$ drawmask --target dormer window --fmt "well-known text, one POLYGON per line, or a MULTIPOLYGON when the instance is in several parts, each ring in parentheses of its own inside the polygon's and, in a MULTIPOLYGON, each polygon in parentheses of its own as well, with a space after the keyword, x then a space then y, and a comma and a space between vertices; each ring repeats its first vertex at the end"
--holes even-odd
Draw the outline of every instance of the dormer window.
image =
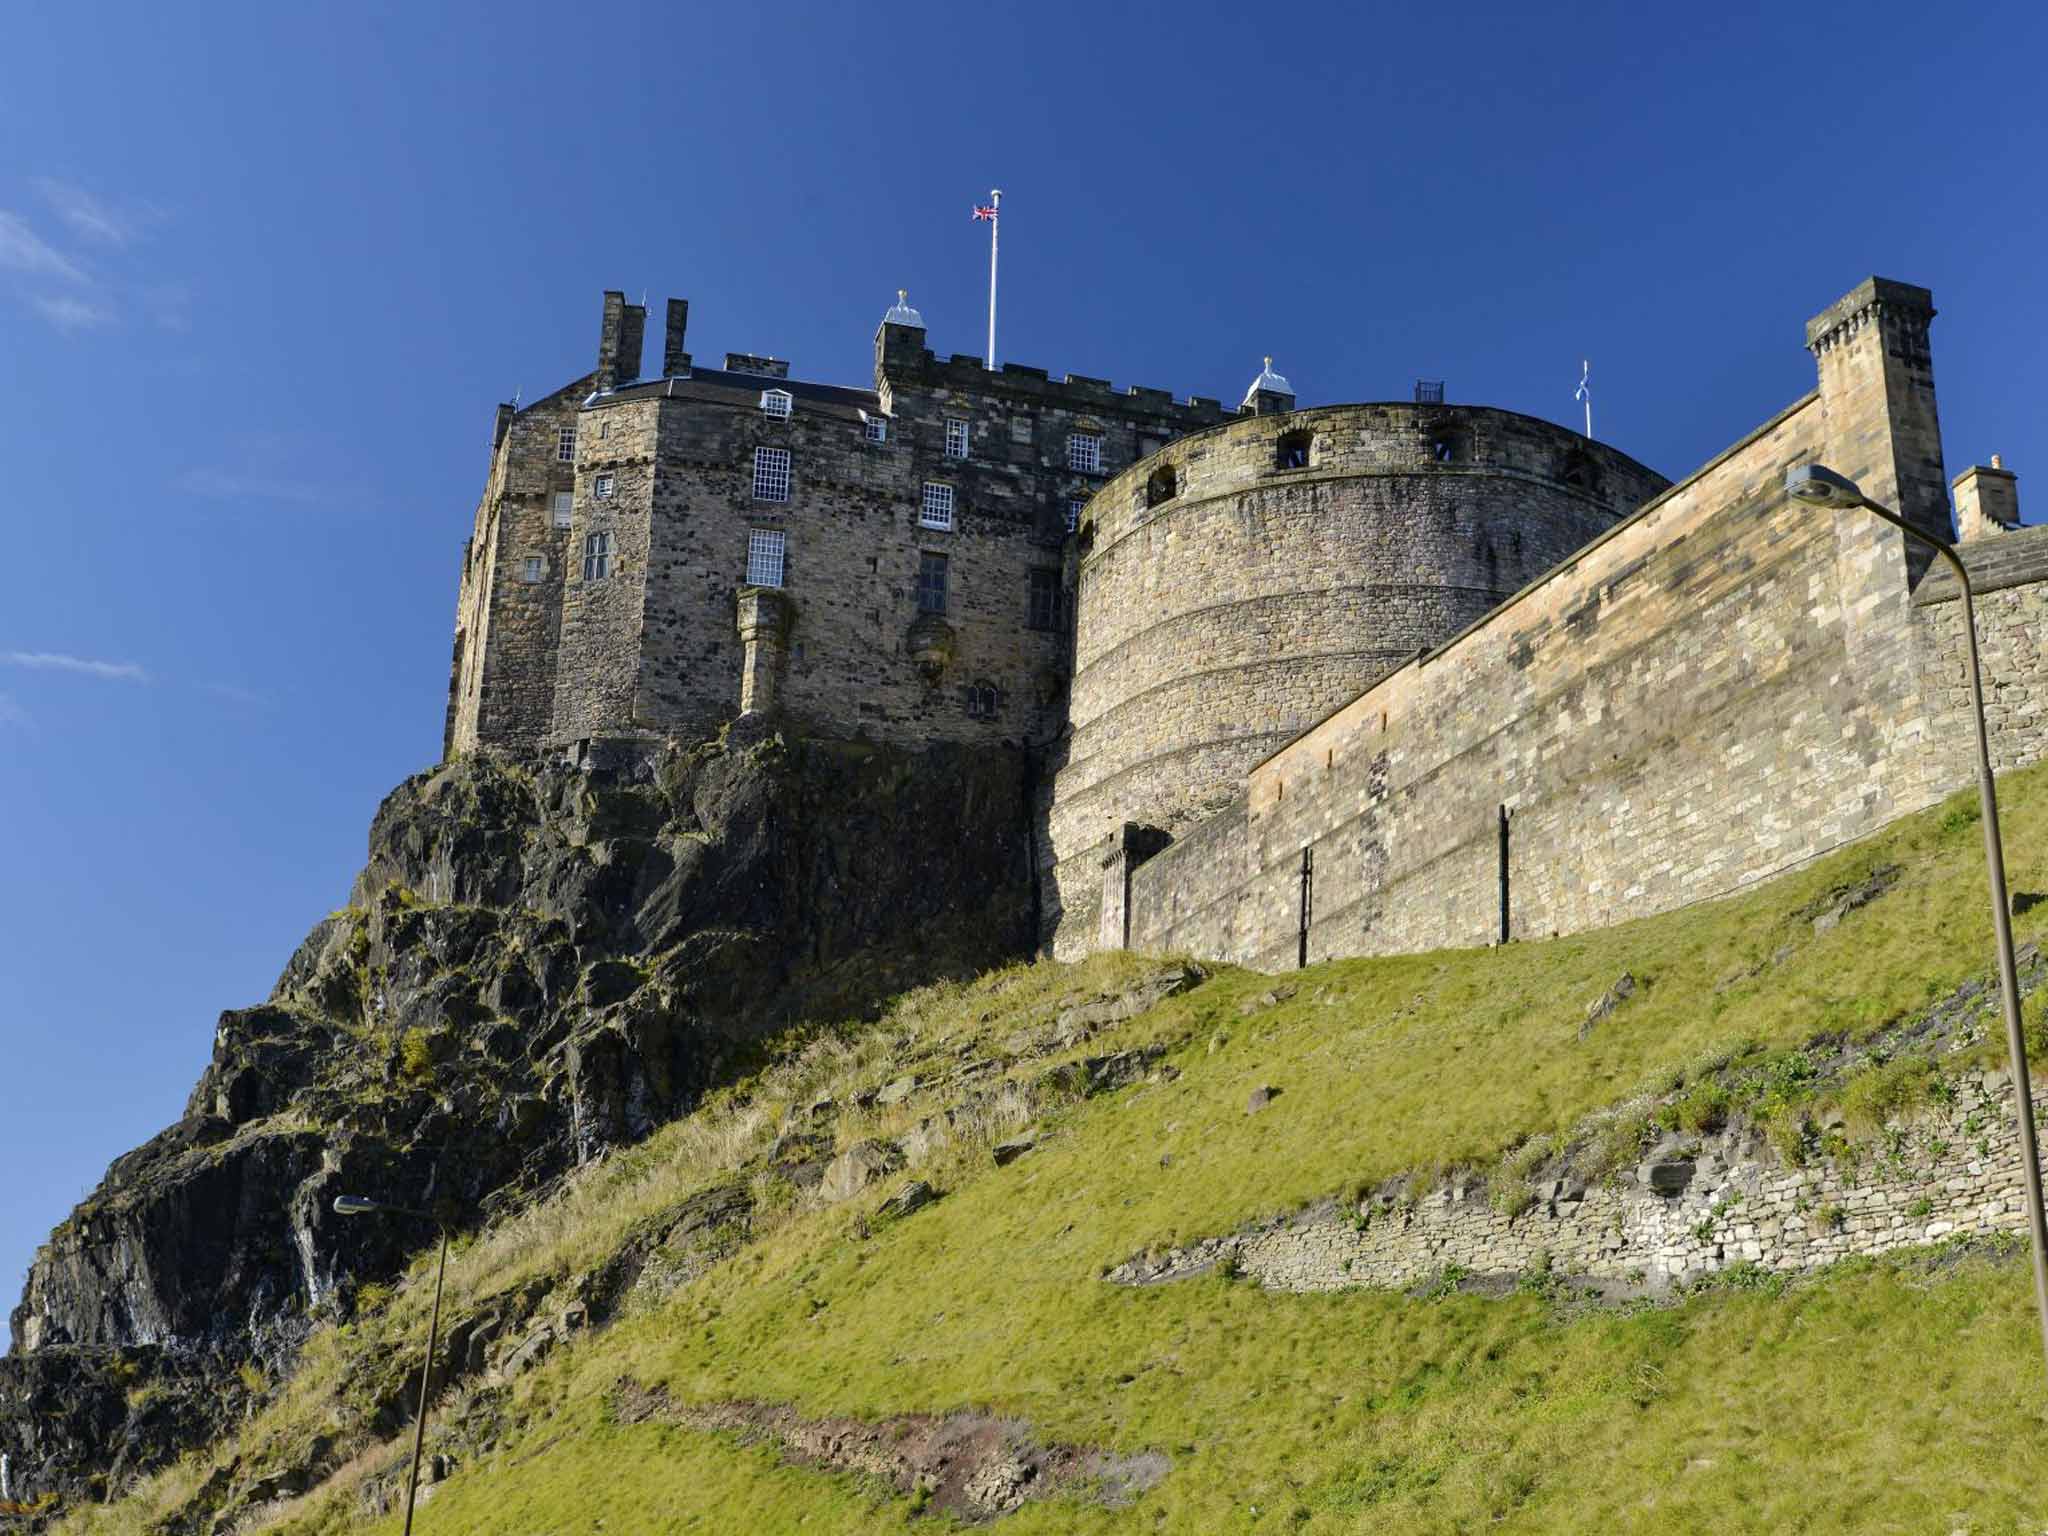
POLYGON ((1100 433, 1075 432, 1068 435, 1068 466, 1071 471, 1088 474, 1101 473, 1103 438, 1100 433))
POLYGON ((764 414, 780 419, 789 419, 792 413, 793 398, 789 391, 777 389, 762 391, 759 402, 760 408, 764 414))

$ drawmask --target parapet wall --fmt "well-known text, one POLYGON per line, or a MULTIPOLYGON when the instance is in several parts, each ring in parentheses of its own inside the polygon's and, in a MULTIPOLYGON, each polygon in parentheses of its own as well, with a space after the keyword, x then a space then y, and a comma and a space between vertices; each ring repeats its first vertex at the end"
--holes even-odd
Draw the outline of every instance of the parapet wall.
MULTIPOLYGON (((1969 782, 1955 608, 1934 577, 1920 583, 1903 535, 1864 513, 1814 510, 1783 495, 1787 467, 1821 461, 1859 480, 1870 497, 1930 523, 1929 486, 1943 486, 1925 330, 1933 312, 1925 291, 1873 279, 1830 310, 1816 351, 1822 387, 1439 649, 1401 667, 1252 769, 1237 818, 1129 869, 1124 908, 1129 941, 1281 970, 1307 958, 1410 951, 1583 930, 1725 894, 1832 849, 1969 782)), ((2048 745, 2048 690, 2038 669, 2048 552, 2019 532, 1971 546, 1971 563, 2005 574, 1979 607, 1996 750, 2006 765, 2037 759, 2048 745)))

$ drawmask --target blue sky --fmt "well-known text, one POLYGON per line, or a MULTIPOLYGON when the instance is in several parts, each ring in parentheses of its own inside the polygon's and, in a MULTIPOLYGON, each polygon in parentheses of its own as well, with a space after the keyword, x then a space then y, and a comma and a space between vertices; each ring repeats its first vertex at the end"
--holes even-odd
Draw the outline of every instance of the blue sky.
POLYGON ((484 472, 492 405, 519 389, 531 400, 592 366, 602 288, 649 296, 657 363, 662 300, 689 297, 694 353, 771 352, 822 381, 865 382, 874 327, 897 286, 908 287, 940 352, 983 350, 987 234, 968 211, 992 184, 1004 187, 1003 357, 1235 401, 1269 352, 1306 402, 1406 397, 1416 376, 1447 379, 1450 397, 1572 421, 1579 359, 1592 358, 1597 435, 1678 476, 1812 386, 1802 322, 1872 271, 1934 289, 1936 366, 1950 472, 2001 451, 2037 521, 2048 508, 2044 431, 2043 128, 2024 97, 2040 80, 2048 9, 2014 6, 817 5, 564 7, 499 0, 487 6, 18 6, 11 15, 0 125, 0 437, 16 475, 0 511, 16 564, 0 619, 0 1287, 9 1305, 35 1245, 118 1154, 175 1118, 207 1054, 218 1010, 260 1001, 304 930, 343 900, 381 794, 438 755, 458 562, 484 472))

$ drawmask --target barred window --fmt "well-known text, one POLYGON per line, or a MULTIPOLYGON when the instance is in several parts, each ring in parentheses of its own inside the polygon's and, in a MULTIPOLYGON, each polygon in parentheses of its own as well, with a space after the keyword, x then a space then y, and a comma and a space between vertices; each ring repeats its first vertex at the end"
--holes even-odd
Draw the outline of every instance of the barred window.
POLYGON ((943 615, 947 609, 948 557, 941 553, 921 552, 917 592, 918 610, 922 613, 943 615))
POLYGON ((594 498, 601 500, 613 499, 615 491, 615 476, 607 473, 596 476, 593 485, 594 498))
POLYGON ((867 442, 880 444, 888 441, 888 423, 885 417, 863 413, 864 437, 867 442))
POLYGON ((1029 573, 1027 622, 1029 627, 1036 630, 1052 630, 1058 628, 1062 607, 1062 593, 1059 570, 1050 568, 1032 568, 1029 573))
POLYGON ((1076 472, 1092 474, 1101 473, 1103 437, 1100 433, 1069 433, 1068 442, 1068 468, 1076 472))
POLYGON ((583 576, 585 582, 607 578, 610 572, 611 536, 609 532, 595 532, 586 536, 584 551, 583 576))
POLYGON ((966 713, 970 718, 987 720, 995 717, 998 711, 1000 698, 999 692, 993 685, 979 681, 966 688, 966 713))
POLYGON ((574 426, 558 428, 557 441, 557 458, 559 462, 573 462, 575 458, 576 432, 574 426))
POLYGON ((1068 534, 1077 531, 1085 505, 1085 498, 1069 498, 1065 504, 1065 526, 1068 534))
POLYGON ((537 555, 524 556, 522 579, 526 584, 536 584, 544 579, 546 571, 546 562, 544 557, 537 555))
POLYGON ((790 499, 791 481, 791 453, 785 448, 757 447, 755 451, 753 489, 753 499, 775 502, 785 502, 790 499))
POLYGON ((959 418, 945 418, 945 455, 954 458, 966 458, 969 451, 969 430, 967 421, 959 418))
POLYGON ((746 582, 751 585, 780 588, 784 585, 786 561, 786 532, 778 530, 752 529, 748 534, 746 582))
POLYGON ((953 485, 927 481, 923 486, 919 520, 920 527, 950 531, 954 526, 955 498, 953 485))
POLYGON ((566 529, 572 526, 573 516, 573 493, 566 491, 558 491, 553 494, 552 503, 552 518, 553 526, 558 529, 566 529))
POLYGON ((766 415, 787 420, 792 414, 793 396, 786 390, 772 389, 763 392, 760 397, 760 408, 766 415))

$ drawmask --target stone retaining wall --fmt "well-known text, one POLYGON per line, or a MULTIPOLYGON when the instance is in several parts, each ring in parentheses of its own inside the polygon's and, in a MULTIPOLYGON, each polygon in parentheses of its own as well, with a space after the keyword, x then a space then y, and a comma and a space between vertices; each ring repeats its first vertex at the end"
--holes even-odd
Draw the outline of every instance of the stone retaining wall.
POLYGON ((1750 1130, 1735 1130, 1701 1139, 1694 1155, 1656 1158, 1601 1184, 1571 1179, 1547 1181, 1530 1207, 1511 1216, 1493 1205, 1483 1182, 1436 1188, 1410 1211, 1369 1201, 1340 1208, 1334 1201, 1291 1218, 1119 1266, 1107 1277, 1115 1283, 1144 1284, 1191 1276, 1227 1262, 1265 1288, 1299 1292, 1417 1285, 1456 1271, 1498 1276, 1543 1270, 1655 1292, 1741 1264, 1791 1275, 1857 1255, 1876 1255, 1950 1238, 2025 1234, 2024 1195, 2012 1085, 2005 1072, 1987 1072, 1958 1083, 1952 1103, 1893 1128, 1861 1149, 1860 1160, 1788 1167, 1750 1130))

